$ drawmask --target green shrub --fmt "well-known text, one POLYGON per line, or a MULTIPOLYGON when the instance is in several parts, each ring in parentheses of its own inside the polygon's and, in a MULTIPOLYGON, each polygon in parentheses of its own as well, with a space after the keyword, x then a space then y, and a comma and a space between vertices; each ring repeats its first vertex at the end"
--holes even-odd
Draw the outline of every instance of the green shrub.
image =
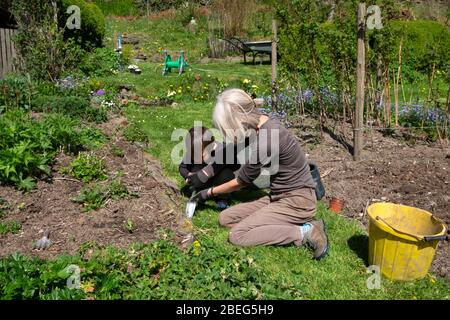
POLYGON ((106 180, 107 178, 106 166, 104 160, 92 154, 88 153, 79 153, 79 155, 72 161, 68 167, 62 169, 62 172, 69 174, 78 179, 84 182, 89 182, 99 180, 106 180))
POLYGON ((63 32, 54 20, 54 11, 50 1, 32 0, 13 0, 11 10, 11 12, 14 16, 18 26, 17 34, 14 38, 14 42, 17 54, 16 63, 19 72, 30 75, 33 80, 43 80, 54 81, 59 78, 65 73, 72 72, 77 69, 80 60, 85 53, 72 39, 68 40, 64 38, 63 32))
POLYGON ((115 74, 119 70, 121 66, 125 66, 128 62, 124 57, 124 55, 120 55, 110 48, 96 48, 91 54, 87 55, 84 61, 80 66, 81 71, 88 75, 97 76, 106 76, 115 74))
POLYGON ((102 41, 105 34, 105 22, 104 17, 99 7, 92 3, 87 2, 83 0, 58 0, 59 14, 58 16, 59 20, 59 26, 64 29, 64 36, 66 39, 71 38, 75 39, 84 49, 90 49, 93 47, 98 47, 102 45, 102 41), (81 26, 80 30, 64 28, 66 22, 70 15, 66 12, 68 7, 72 5, 79 6, 81 14, 81 26))
POLYGON ((5 222, 0 222, 0 235, 5 235, 9 233, 17 234, 20 229, 21 229, 21 225, 19 222, 15 221, 7 221, 5 222))
POLYGON ((107 120, 107 113, 103 108, 92 108, 88 99, 75 96, 37 96, 33 101, 33 111, 52 113, 60 113, 99 123, 107 120))
POLYGON ((43 133, 51 144, 51 148, 55 151, 59 149, 64 149, 66 152, 75 153, 83 149, 84 148, 80 138, 78 127, 78 121, 66 115, 62 114, 47 114, 41 124, 43 129, 43 133))

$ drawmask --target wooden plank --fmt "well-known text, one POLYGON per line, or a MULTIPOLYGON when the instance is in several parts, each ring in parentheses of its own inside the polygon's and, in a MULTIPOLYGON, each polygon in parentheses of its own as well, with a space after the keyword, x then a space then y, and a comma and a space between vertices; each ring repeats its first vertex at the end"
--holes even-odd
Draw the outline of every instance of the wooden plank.
POLYGON ((4 60, 3 53, 2 42, 3 44, 2 28, 0 28, 0 77, 3 77, 4 71, 3 73, 3 68, 4 60))
POLYGON ((1 73, 3 77, 6 74, 7 70, 7 57, 8 59, 6 48, 6 30, 2 28, 1 30, 0 28, 0 39, 1 39, 0 43, 2 54, 1 58, 2 60, 2 71, 1 73))
POLYGON ((11 62, 12 58, 11 57, 12 53, 11 52, 11 44, 10 29, 5 29, 5 36, 6 54, 6 73, 8 73, 12 71, 12 67, 11 62))
POLYGON ((274 18, 272 21, 272 27, 273 37, 271 55, 272 77, 272 110, 278 110, 277 107, 277 53, 277 44, 278 40, 277 31, 277 22, 274 18))
POLYGON ((11 39, 12 43, 11 41, 12 55, 12 60, 13 66, 12 71, 15 71, 14 59, 16 58, 16 50, 15 48, 13 39, 16 35, 17 31, 15 29, 11 29, 12 36, 11 39))
POLYGON ((356 101, 354 125, 354 160, 357 161, 361 160, 361 153, 363 146, 363 132, 364 110, 364 97, 365 75, 365 19, 366 7, 365 3, 360 3, 358 6, 358 28, 357 33, 358 37, 357 48, 357 72, 356 95, 356 101))

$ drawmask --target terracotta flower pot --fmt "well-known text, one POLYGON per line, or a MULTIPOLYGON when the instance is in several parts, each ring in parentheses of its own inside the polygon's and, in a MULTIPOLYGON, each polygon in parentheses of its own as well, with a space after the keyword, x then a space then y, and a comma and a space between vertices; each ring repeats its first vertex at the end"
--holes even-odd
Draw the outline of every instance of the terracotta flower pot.
POLYGON ((340 199, 334 197, 330 200, 329 209, 332 211, 336 213, 340 213, 342 210, 344 206, 344 201, 340 199))

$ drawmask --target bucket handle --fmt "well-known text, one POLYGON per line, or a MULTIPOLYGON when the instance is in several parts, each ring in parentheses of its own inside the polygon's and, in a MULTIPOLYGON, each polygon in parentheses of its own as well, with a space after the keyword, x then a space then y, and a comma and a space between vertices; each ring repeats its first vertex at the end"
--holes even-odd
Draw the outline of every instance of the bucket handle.
POLYGON ((380 220, 386 225, 393 230, 399 233, 401 233, 410 236, 419 240, 430 241, 439 241, 448 240, 448 236, 444 235, 438 236, 420 236, 416 235, 406 232, 400 230, 394 227, 386 221, 386 220, 379 216, 376 216, 376 220, 380 220))

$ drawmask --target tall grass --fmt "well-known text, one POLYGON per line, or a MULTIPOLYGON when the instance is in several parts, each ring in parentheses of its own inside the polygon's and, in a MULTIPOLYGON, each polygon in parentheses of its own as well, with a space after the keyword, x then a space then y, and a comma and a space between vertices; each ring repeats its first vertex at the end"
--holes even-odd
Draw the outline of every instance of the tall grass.
POLYGON ((243 1, 241 0, 215 0, 212 5, 212 10, 213 14, 220 22, 223 28, 224 35, 225 37, 240 36, 244 34, 246 25, 256 5, 254 0, 243 1))

